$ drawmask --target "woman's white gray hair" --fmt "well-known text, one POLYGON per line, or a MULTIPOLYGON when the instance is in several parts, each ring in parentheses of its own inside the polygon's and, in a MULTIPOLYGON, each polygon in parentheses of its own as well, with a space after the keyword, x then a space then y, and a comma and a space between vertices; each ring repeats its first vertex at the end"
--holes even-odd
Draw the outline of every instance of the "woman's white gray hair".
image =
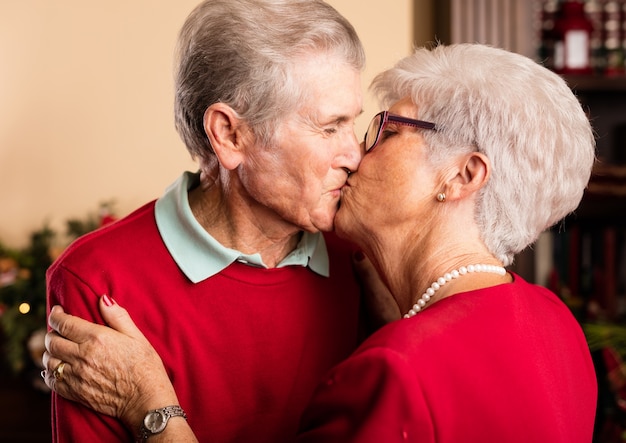
POLYGON ((542 231, 552 226, 578 207, 589 180, 595 157, 595 139, 589 120, 576 97, 561 77, 526 57, 500 49, 478 44, 459 44, 418 50, 375 78, 372 87, 386 107, 409 95, 417 106, 420 119, 434 122, 440 131, 423 131, 433 168, 452 155, 472 150, 484 153, 492 162, 492 176, 480 194, 475 215, 483 240, 491 252, 506 265, 512 264, 513 256, 535 241, 542 231))
POLYGON ((212 151, 203 127, 203 116, 209 106, 217 102, 228 104, 248 123, 263 144, 271 143, 277 122, 295 110, 306 94, 293 74, 293 68, 301 58, 313 54, 328 53, 360 71, 364 68, 365 56, 361 43, 352 25, 331 6, 320 0, 207 0, 198 5, 190 14, 181 30, 178 41, 175 80, 175 116, 176 128, 193 157, 208 158, 212 151))

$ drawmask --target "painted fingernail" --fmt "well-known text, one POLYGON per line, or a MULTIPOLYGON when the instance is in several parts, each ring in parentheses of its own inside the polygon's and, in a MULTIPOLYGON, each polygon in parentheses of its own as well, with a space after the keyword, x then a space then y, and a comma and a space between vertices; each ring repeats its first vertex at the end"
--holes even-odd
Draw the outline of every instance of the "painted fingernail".
POLYGON ((112 298, 110 298, 107 294, 103 294, 102 298, 104 303, 107 307, 109 307, 115 304, 115 303, 112 298))

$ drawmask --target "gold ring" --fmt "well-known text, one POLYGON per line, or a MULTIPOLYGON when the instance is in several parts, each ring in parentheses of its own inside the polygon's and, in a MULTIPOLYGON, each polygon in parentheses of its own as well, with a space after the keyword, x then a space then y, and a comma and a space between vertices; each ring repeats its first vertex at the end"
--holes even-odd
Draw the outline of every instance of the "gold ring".
POLYGON ((66 363, 65 362, 61 362, 53 371, 53 375, 56 381, 63 381, 63 377, 64 369, 66 363))

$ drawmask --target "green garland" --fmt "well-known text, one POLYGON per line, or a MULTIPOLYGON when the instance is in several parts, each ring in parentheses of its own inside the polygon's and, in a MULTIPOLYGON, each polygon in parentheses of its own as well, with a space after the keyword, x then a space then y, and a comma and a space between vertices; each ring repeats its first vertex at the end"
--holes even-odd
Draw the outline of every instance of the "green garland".
POLYGON ((46 301, 45 272, 52 262, 50 254, 51 246, 55 233, 45 225, 41 230, 34 232, 31 236, 30 245, 22 251, 9 249, 0 244, 0 256, 3 260, 3 275, 8 275, 0 286, 0 308, 3 312, 0 316, 0 324, 3 334, 4 356, 13 372, 18 372, 25 368, 29 358, 25 344, 33 332, 46 326, 46 301), (15 278, 13 281, 8 280, 13 274, 15 278), (19 312, 24 310, 29 306, 28 312, 19 312))
POLYGON ((614 349, 626 363, 626 326, 618 324, 606 323, 588 323, 583 325, 584 332, 590 349, 592 352, 609 347, 614 349))
MULTIPOLYGON (((35 332, 46 328, 46 271, 54 260, 53 246, 56 242, 57 234, 45 223, 42 228, 31 234, 29 245, 23 249, 11 249, 0 243, 0 354, 12 372, 19 373, 33 363, 27 345, 28 340, 35 332)), ((101 203, 98 214, 89 214, 84 220, 76 219, 67 220, 67 240, 71 241, 113 220, 111 215, 112 202, 101 203)))

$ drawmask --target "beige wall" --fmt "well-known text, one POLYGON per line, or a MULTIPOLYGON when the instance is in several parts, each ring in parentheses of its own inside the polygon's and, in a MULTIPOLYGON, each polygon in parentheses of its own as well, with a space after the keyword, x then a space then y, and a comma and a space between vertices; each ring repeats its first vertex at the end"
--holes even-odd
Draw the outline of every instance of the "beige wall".
MULTIPOLYGON (((112 0, 101 2, 86 0, 22 0, 0 2, 0 243, 19 248, 27 243, 29 233, 47 223, 61 233, 68 218, 83 217, 96 210, 100 202, 114 198, 118 215, 124 215, 145 202, 156 197, 185 169, 195 168, 174 130, 172 120, 172 54, 177 31, 197 0, 112 0)), ((413 38, 412 0, 394 0, 393 7, 382 6, 378 0, 328 0, 354 24, 366 47, 368 64, 364 79, 365 87, 375 73, 392 65, 394 61, 410 52, 413 38)), ((357 127, 360 136, 369 118, 379 107, 369 98, 357 127)), ((416 2, 430 4, 427 0, 416 2)))

